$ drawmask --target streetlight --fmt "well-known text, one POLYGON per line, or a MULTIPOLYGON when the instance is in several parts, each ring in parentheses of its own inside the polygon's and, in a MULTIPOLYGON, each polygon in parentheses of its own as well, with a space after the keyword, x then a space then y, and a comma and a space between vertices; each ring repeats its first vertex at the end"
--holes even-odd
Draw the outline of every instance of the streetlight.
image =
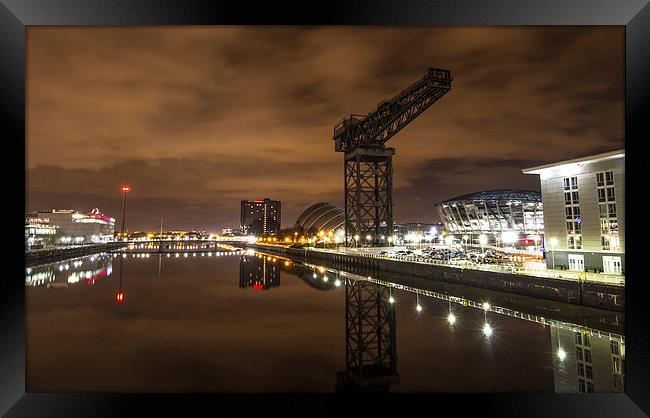
POLYGON ((484 247, 487 243, 488 242, 488 238, 485 234, 481 234, 479 237, 479 242, 481 246, 481 252, 485 251, 484 250, 484 247))
POLYGON ((503 244, 514 244, 514 243, 517 239, 517 234, 511 231, 507 231, 502 233, 501 238, 503 244))
POLYGON ((127 200, 127 195, 130 190, 130 188, 127 184, 121 187, 123 194, 122 216, 122 219, 121 234, 124 235, 125 229, 125 215, 127 200))

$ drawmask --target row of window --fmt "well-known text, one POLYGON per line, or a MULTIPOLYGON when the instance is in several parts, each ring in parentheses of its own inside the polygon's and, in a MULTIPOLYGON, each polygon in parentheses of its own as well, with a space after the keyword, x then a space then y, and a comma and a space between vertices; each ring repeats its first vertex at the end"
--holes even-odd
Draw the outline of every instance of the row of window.
POLYGON ((614 185, 614 176, 613 171, 596 173, 597 188, 597 192, 599 204, 599 212, 601 224, 601 249, 611 251, 619 251, 620 249, 618 234, 617 209, 616 207, 614 185))
POLYGON ((597 186, 613 185, 614 183, 614 178, 613 171, 606 171, 608 172, 604 172, 596 173, 597 186))
POLYGON ((573 189, 577 190, 578 188, 578 184, 577 177, 571 177, 569 178, 564 178, 564 190, 573 190, 573 189))
POLYGON ((610 186, 606 188, 599 188, 597 189, 598 201, 600 202, 615 201, 615 191, 613 186, 610 186))
POLYGON ((594 393, 593 378, 593 374, 591 350, 589 348, 591 344, 589 336, 576 332, 575 334, 577 367, 578 371, 578 388, 581 393, 594 393))

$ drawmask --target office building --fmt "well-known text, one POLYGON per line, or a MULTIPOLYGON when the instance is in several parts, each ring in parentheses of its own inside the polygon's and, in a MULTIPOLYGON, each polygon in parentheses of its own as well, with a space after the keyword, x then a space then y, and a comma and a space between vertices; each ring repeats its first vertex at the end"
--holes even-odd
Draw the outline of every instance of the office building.
POLYGON ((281 202, 266 198, 262 200, 247 201, 241 200, 241 230, 244 235, 264 235, 277 234, 281 227, 281 202))
POLYGON ((625 264, 625 249, 624 245, 625 225, 624 221, 625 205, 625 150, 616 150, 610 152, 524 169, 522 173, 539 175, 544 209, 544 234, 546 262, 549 268, 561 268, 576 271, 592 271, 613 274, 624 274, 625 264))

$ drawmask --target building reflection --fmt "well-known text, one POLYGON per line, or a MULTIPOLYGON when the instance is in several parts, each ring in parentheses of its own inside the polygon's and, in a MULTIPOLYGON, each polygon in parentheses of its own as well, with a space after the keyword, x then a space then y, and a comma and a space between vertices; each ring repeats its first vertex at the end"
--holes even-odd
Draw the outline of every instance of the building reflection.
POLYGON ((36 266, 26 268, 25 282, 27 286, 66 287, 69 285, 80 283, 91 285, 97 281, 111 275, 113 266, 113 256, 106 253, 101 253, 95 255, 36 266))
POLYGON ((251 287, 256 290, 266 290, 280 285, 280 269, 277 263, 277 257, 265 256, 258 254, 256 255, 242 255, 240 259, 239 282, 239 287, 244 288, 251 287))
POLYGON ((584 393, 601 392, 623 392, 625 383, 625 343, 623 337, 615 335, 601 336, 588 329, 578 330, 551 324, 550 329, 551 341, 554 353, 553 358, 554 381, 555 393, 571 393, 580 392, 584 393))

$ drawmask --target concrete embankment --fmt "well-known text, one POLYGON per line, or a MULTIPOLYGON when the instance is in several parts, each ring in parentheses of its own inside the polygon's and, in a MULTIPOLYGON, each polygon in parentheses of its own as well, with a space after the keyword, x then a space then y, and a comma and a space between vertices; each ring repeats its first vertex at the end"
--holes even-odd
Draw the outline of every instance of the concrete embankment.
POLYGON ((624 312, 624 287, 595 283, 584 283, 512 273, 485 271, 429 264, 368 257, 358 255, 272 246, 267 246, 256 244, 247 244, 248 247, 274 254, 287 256, 311 263, 321 263, 331 268, 352 272, 370 269, 381 272, 407 275, 440 281, 546 299, 579 305, 624 312))
POLYGON ((107 243, 102 243, 78 246, 70 247, 62 247, 34 250, 25 252, 25 265, 26 267, 63 260, 71 258, 94 254, 102 252, 106 252, 128 246, 128 243, 116 242, 109 242, 107 243))

